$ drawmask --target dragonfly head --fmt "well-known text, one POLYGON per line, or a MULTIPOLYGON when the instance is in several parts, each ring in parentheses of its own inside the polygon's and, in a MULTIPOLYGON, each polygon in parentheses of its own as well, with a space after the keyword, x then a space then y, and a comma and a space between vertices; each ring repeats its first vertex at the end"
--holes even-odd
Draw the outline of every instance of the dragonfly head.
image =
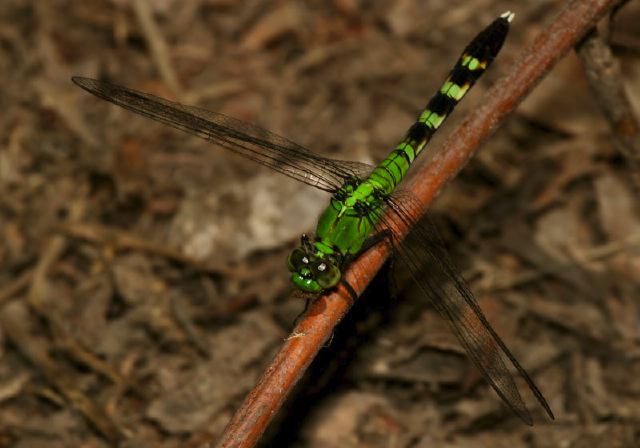
POLYGON ((288 258, 288 265, 289 269, 292 273, 291 278, 292 283, 298 288, 304 291, 314 293, 319 293, 336 285, 340 281, 341 273, 336 261, 333 257, 326 255, 316 249, 305 234, 301 239, 301 246, 293 250, 288 258))

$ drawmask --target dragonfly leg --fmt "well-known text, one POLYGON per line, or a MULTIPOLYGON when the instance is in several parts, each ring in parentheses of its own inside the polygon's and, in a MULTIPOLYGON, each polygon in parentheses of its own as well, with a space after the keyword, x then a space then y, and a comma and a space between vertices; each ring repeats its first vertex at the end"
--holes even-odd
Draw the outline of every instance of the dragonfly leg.
POLYGON ((340 278, 340 283, 346 288, 350 295, 352 300, 351 301, 351 306, 354 303, 358 296, 358 295, 352 286, 343 278, 340 278))
MULTIPOLYGON (((345 264, 348 264, 359 255, 363 253, 372 247, 383 241, 385 241, 391 244, 393 235, 390 229, 385 229, 366 239, 363 244, 358 254, 351 256, 347 259, 345 264)), ((358 295, 352 286, 342 277, 339 282, 346 288, 350 295, 352 299, 352 304, 357 299, 358 295)))
POLYGON ((328 338, 324 343, 322 347, 325 348, 329 347, 333 341, 335 334, 333 331, 330 336, 328 338))
POLYGON ((308 296, 305 300, 305 304, 304 308, 297 316, 294 320, 293 323, 293 327, 295 328, 302 316, 305 314, 309 307, 310 302, 315 298, 309 297, 308 296))
MULTIPOLYGON (((389 229, 384 229, 364 241, 361 251, 358 253, 361 253, 382 242, 385 242, 393 248, 393 232, 389 229)), ((392 251, 392 256, 389 257, 384 269, 384 273, 390 282, 390 288, 389 293, 392 298, 396 298, 394 292, 399 289, 395 283, 394 275, 389 274, 393 272, 393 267, 395 262, 395 258, 392 251)))
POLYGON ((364 241, 360 250, 358 254, 360 254, 368 250, 379 243, 384 241, 391 245, 392 245, 393 241, 392 236, 393 238, 393 232, 389 229, 384 229, 371 236, 364 241))

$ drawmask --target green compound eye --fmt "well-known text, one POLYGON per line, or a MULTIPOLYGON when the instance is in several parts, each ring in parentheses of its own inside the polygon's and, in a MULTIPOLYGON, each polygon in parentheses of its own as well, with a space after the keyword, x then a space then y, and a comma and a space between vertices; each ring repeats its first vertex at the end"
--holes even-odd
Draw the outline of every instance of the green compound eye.
POLYGON ((332 263, 321 260, 314 262, 311 266, 311 271, 318 284, 323 290, 328 289, 334 286, 339 282, 341 275, 339 268, 332 263))
POLYGON ((302 276, 297 273, 293 273, 291 277, 292 283, 301 290, 312 293, 320 293, 323 289, 314 279, 310 278, 306 278, 302 276))
POLYGON ((300 248, 296 248, 290 254, 287 261, 288 267, 291 272, 296 272, 300 270, 303 266, 307 266, 309 263, 309 258, 307 254, 304 250, 300 248))

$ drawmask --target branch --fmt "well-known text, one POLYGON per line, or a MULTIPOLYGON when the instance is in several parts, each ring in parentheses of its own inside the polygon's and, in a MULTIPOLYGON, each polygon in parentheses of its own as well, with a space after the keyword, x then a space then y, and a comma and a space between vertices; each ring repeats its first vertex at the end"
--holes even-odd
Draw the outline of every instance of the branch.
MULTIPOLYGON (((445 142, 441 151, 429 164, 423 164, 415 167, 416 175, 406 185, 419 200, 422 214, 445 184, 462 168, 477 149, 535 86, 552 66, 573 47, 616 2, 616 0, 572 0, 561 13, 534 41, 523 53, 507 75, 497 82, 485 95, 483 105, 470 114, 445 142)), ((291 390, 350 307, 351 303, 350 293, 342 286, 314 300, 293 331, 293 336, 287 339, 280 351, 229 423, 218 445, 225 448, 254 446, 291 390)), ((357 293, 361 294, 388 257, 390 249, 385 245, 378 245, 362 255, 348 267, 344 277, 357 293)), ((393 225, 406 234, 410 230, 401 222, 394 221, 393 225)))
POLYGON ((640 127, 637 116, 634 112, 624 87, 619 64, 613 55, 610 49, 595 27, 577 47, 577 52, 581 60, 588 81, 596 101, 610 125, 614 144, 627 160, 631 169, 636 193, 640 192, 640 127))
POLYGON ((180 96, 182 90, 174 69, 165 40, 154 19, 152 10, 148 0, 133 0, 132 6, 151 52, 152 61, 154 62, 159 73, 163 80, 171 89, 174 95, 180 96))

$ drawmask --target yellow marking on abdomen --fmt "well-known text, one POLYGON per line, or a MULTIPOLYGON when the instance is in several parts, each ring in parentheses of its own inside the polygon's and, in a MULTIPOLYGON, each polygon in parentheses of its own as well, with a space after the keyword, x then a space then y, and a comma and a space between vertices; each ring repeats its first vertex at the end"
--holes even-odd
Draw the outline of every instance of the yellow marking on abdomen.
POLYGON ((482 61, 470 55, 464 54, 462 61, 462 66, 466 66, 469 70, 474 71, 480 69, 485 70, 487 65, 487 61, 482 61))
POLYGON ((443 85, 440 91, 443 94, 457 101, 461 100, 467 92, 470 87, 469 83, 462 86, 451 82, 452 81, 447 80, 443 85))
POLYGON ((435 113, 427 109, 421 115, 418 121, 422 122, 433 129, 437 129, 442 123, 447 116, 442 116, 435 113))

